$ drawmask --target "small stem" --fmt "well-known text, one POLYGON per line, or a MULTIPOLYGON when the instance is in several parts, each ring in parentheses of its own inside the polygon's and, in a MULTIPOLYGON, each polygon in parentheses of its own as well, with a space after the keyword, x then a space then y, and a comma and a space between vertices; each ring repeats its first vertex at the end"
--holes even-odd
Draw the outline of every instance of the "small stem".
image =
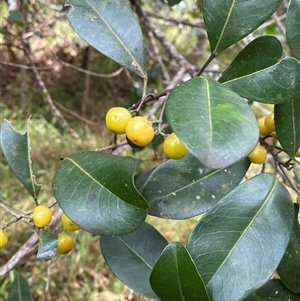
POLYGON ((124 141, 117 144, 114 144, 100 148, 98 149, 96 149, 94 150, 99 152, 109 150, 118 148, 122 146, 124 146, 128 144, 127 141, 124 141))
POLYGON ((298 194, 300 194, 300 190, 291 179, 287 172, 286 171, 284 167, 283 169, 283 165, 279 163, 278 165, 282 173, 287 181, 290 185, 296 192, 298 194))
POLYGON ((24 218, 28 218, 30 216, 24 215, 20 215, 22 216, 19 216, 15 218, 9 222, 5 223, 3 227, 2 228, 3 230, 10 226, 11 224, 15 223, 24 218))
POLYGON ((202 67, 197 74, 198 77, 203 73, 206 68, 210 63, 216 56, 216 54, 212 53, 211 53, 210 57, 208 59, 202 67))
POLYGON ((163 121, 163 116, 165 109, 165 108, 169 94, 165 97, 163 104, 159 117, 158 129, 158 133, 165 137, 166 135, 163 133, 162 132, 161 125, 163 121))
POLYGON ((147 90, 147 88, 148 78, 143 78, 143 92, 142 97, 144 98, 146 94, 147 90))

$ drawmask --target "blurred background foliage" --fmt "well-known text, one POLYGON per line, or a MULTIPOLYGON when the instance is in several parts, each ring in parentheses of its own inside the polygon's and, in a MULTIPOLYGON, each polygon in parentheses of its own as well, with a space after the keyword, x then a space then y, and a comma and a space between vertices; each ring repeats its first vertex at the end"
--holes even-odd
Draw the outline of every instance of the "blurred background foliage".
MULTIPOLYGON (((14 1, 0 2, 0 43, 1 51, 0 66, 1 80, 0 93, 1 97, 0 110, 1 124, 4 118, 10 121, 15 129, 24 132, 28 126, 28 120, 30 116, 30 135, 33 170, 37 177, 37 182, 42 184, 40 203, 49 204, 54 201, 51 183, 61 157, 85 150, 92 150, 112 144, 113 136, 105 130, 104 118, 107 111, 111 106, 123 106, 128 107, 139 100, 142 94, 142 81, 135 75, 124 69, 89 46, 74 32, 67 19, 61 0, 26 0, 14 1), (66 122, 78 135, 78 139, 74 139, 66 130, 53 110, 53 106, 59 111, 66 122), (33 70, 33 65, 39 73, 40 79, 33 70)), ((10 286, 17 272, 28 279, 34 299, 41 301, 90 300, 148 300, 135 294, 118 280, 109 270, 101 256, 98 238, 80 230, 75 236, 76 240, 75 248, 70 255, 57 257, 49 262, 40 262, 35 259, 36 248, 0 281, 0 300, 6 300, 10 286)), ((163 33, 163 38, 168 41, 198 70, 209 56, 209 47, 201 14, 197 6, 197 1, 187 0, 171 7, 163 0, 141 0, 140 5, 153 24, 163 33)), ((156 93, 163 91, 177 73, 178 65, 166 47, 149 31, 141 25, 144 35, 149 78, 148 91, 156 93)), ((1 176, 0 207, 1 225, 13 219, 14 215, 33 211, 34 202, 10 170, 1 152, 1 176)), ((207 77, 217 78, 226 68, 241 49, 246 45, 258 34, 272 34, 278 36, 288 53, 283 29, 286 8, 289 1, 283 1, 282 5, 275 16, 253 33, 221 54, 205 71, 207 77)), ((152 225, 162 232, 168 240, 179 240, 184 243, 194 223, 194 219, 179 221, 174 220, 166 222, 158 218, 150 217, 152 225)), ((32 233, 31 227, 21 221, 10 226, 7 230, 10 241, 6 249, 1 249, 0 266, 4 264, 26 241, 32 233)), ((155 153, 147 148, 135 154, 145 166, 150 167, 160 162, 162 155, 159 146, 155 153)), ((254 104, 257 115, 269 112, 271 107, 254 104)), ((59 223, 52 226, 55 231, 63 229, 59 223)), ((132 156, 133 150, 126 148, 123 153, 132 156)), ((173 4, 180 1, 168 1, 173 4)))

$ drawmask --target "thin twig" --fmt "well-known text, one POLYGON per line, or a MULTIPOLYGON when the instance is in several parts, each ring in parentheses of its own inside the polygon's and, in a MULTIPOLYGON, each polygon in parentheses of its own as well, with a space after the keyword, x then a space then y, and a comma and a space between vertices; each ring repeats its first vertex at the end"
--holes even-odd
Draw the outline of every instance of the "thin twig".
POLYGON ((286 36, 285 29, 284 25, 282 24, 281 20, 278 15, 276 11, 273 15, 272 19, 273 19, 277 26, 280 32, 281 32, 284 37, 286 36))
POLYGON ((101 123, 99 122, 94 122, 87 119, 75 112, 67 108, 61 104, 55 101, 54 102, 57 107, 58 107, 63 111, 76 118, 89 125, 93 126, 97 126, 101 123))
MULTIPOLYGON (((186 72, 186 69, 183 67, 181 67, 168 85, 166 91, 169 91, 175 88, 177 84, 181 82, 183 77, 186 72)), ((168 95, 166 94, 167 95, 163 97, 161 97, 156 101, 145 115, 146 118, 149 118, 154 115, 160 106, 162 106, 165 100, 165 97, 168 95)))
MULTIPOLYGON (((18 67, 18 68, 31 70, 33 69, 32 66, 19 64, 9 62, 1 61, 0 60, 0 64, 6 65, 14 67, 18 67)), ((51 66, 47 66, 49 67, 36 67, 37 70, 51 70, 54 68, 51 66)))
POLYGON ((192 27, 204 28, 204 22, 200 21, 202 20, 197 20, 192 22, 192 21, 181 19, 177 19, 169 16, 165 16, 159 15, 155 13, 149 11, 145 12, 150 16, 156 18, 164 20, 164 21, 174 23, 180 25, 184 25, 192 27))
POLYGON ((165 36, 158 27, 158 26, 154 24, 148 16, 142 9, 139 4, 137 0, 130 0, 130 2, 133 8, 141 20, 142 23, 148 31, 154 32, 153 33, 162 45, 168 52, 171 56, 177 63, 180 66, 185 68, 186 72, 188 72, 192 75, 194 75, 196 71, 196 68, 186 60, 186 58, 180 53, 178 51, 175 47, 171 42, 167 40, 165 36))
POLYGON ((56 5, 52 3, 50 3, 47 1, 42 0, 38 0, 41 4, 52 10, 56 11, 60 11, 58 12, 62 11, 62 10, 64 6, 62 5, 56 5))
MULTIPOLYGON (((6 274, 11 270, 26 256, 38 248, 38 244, 39 238, 37 234, 33 233, 30 237, 21 247, 4 265, 0 267, 0 277, 4 276, 6 274)), ((61 215, 61 210, 57 210, 53 215, 52 219, 51 224, 56 224, 59 219, 61 215)))
MULTIPOLYGON (((163 75, 166 81, 169 82, 170 80, 170 76, 166 66, 163 60, 158 47, 157 48, 157 43, 152 32, 150 31, 148 31, 149 40, 151 45, 151 49, 153 49, 153 56, 152 54, 153 59, 157 60, 162 69, 163 75)), ((151 53, 148 48, 148 50, 150 57, 152 53, 151 53)))
POLYGON ((112 145, 107 146, 97 149, 95 149, 95 151, 99 151, 100 152, 109 150, 116 149, 123 146, 127 146, 128 142, 127 144, 127 141, 123 141, 119 143, 110 144, 112 145))
MULTIPOLYGON (((14 222, 21 220, 25 223, 27 224, 31 224, 30 223, 24 220, 23 219, 24 216, 19 214, 17 214, 5 206, 4 204, 0 203, 0 208, 1 208, 6 212, 14 217, 15 217, 14 222)), ((9 226, 9 223, 5 223, 4 226, 1 226, 2 229, 8 228, 6 227, 9 226)))
POLYGON ((40 74, 31 58, 29 51, 26 46, 25 44, 24 46, 24 51, 29 61, 32 68, 32 70, 42 91, 42 95, 44 100, 49 107, 51 112, 53 115, 57 120, 63 129, 70 134, 73 138, 77 139, 80 137, 79 136, 75 130, 71 128, 64 118, 60 111, 55 106, 46 86, 41 77, 40 74))
POLYGON ((114 77, 120 74, 124 69, 123 67, 122 67, 115 71, 111 73, 106 74, 93 72, 79 67, 73 65, 66 62, 62 60, 57 56, 56 57, 64 66, 69 67, 92 76, 108 78, 114 77))

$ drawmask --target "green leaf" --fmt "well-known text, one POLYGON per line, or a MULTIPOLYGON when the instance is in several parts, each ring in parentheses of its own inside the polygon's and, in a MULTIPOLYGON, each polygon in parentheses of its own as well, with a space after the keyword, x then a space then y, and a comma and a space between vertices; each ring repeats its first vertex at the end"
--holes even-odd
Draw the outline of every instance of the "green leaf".
POLYGON ((116 1, 104 0, 100 1, 96 0, 68 0, 66 4, 72 5, 74 9, 69 12, 68 18, 73 28, 86 42, 105 55, 134 72, 143 78, 147 78, 144 54, 143 36, 139 25, 127 1, 123 0, 116 1))
POLYGON ((300 296, 299 294, 295 294, 288 290, 279 279, 272 279, 274 280, 270 280, 259 289, 247 297, 248 298, 243 299, 243 301, 271 301, 269 300, 276 301, 298 301, 300 300, 300 296))
POLYGON ((145 219, 147 214, 146 210, 148 206, 146 202, 133 185, 133 175, 135 168, 135 160, 130 157, 122 157, 104 153, 89 151, 73 155, 63 160, 53 180, 53 188, 55 196, 60 206, 69 218, 85 230, 92 233, 100 235, 119 235, 126 234, 133 231, 141 225, 145 219))
POLYGON ((299 204, 294 204, 295 211, 294 220, 294 224, 289 243, 282 259, 277 269, 277 271, 284 285, 290 290, 296 293, 300 294, 300 287, 299 283, 300 279, 300 227, 298 219, 299 209, 299 204))
POLYGON ((115 237, 103 236, 100 237, 100 244, 103 257, 110 268, 117 277, 129 287, 138 293, 150 298, 158 300, 158 298, 151 288, 149 280, 152 270, 161 253, 168 243, 162 235, 153 227, 147 223, 143 223, 137 230, 127 235, 115 237))
POLYGON ((19 10, 11 10, 9 13, 9 20, 14 23, 21 27, 24 27, 25 24, 24 21, 22 14, 23 13, 19 10))
POLYGON ((184 246, 179 242, 172 242, 163 251, 160 257, 156 263, 151 274, 150 279, 151 286, 159 298, 163 301, 173 301, 194 300, 209 301, 209 298, 202 280, 192 259, 184 246))
POLYGON ((300 60, 300 30, 299 32, 300 24, 300 0, 290 0, 289 3, 287 11, 286 20, 286 34, 288 43, 293 55, 296 59, 300 60))
POLYGON ((0 26, 0 34, 13 36, 14 35, 10 32, 4 27, 0 26))
POLYGON ((300 89, 300 64, 295 58, 284 58, 275 64, 262 70, 233 79, 225 82, 224 85, 237 93, 243 97, 251 100, 264 103, 275 104, 283 103, 297 95, 300 89))
POLYGON ((223 197, 236 187, 242 179, 248 169, 250 164, 248 159, 246 158, 226 168, 214 170, 203 166, 196 158, 191 155, 187 155, 182 160, 168 160, 156 168, 148 178, 141 192, 149 204, 149 208, 148 212, 153 215, 166 218, 181 219, 188 218, 200 214, 208 210, 218 202, 223 197))
POLYGON ((201 0, 200 5, 203 15, 211 50, 211 52, 215 55, 243 38, 257 28, 275 12, 283 0, 264 0, 266 1, 256 0, 247 1, 241 0, 201 0))
POLYGON ((147 180, 151 174, 155 169, 155 167, 147 170, 145 170, 139 173, 135 176, 134 181, 136 187, 141 194, 147 180))
POLYGON ((166 105, 166 115, 169 123, 176 134, 194 156, 204 165, 210 168, 223 168, 232 164, 238 161, 249 154, 253 149, 257 143, 259 135, 256 117, 247 103, 238 95, 215 81, 203 78, 192 78, 175 88, 169 95, 166 105))
POLYGON ((297 95, 292 99, 285 103, 281 104, 275 105, 274 110, 274 118, 276 127, 276 131, 278 139, 281 145, 289 156, 294 157, 296 153, 300 146, 300 95, 297 95))
POLYGON ((29 285, 26 279, 20 275, 18 273, 17 275, 13 282, 9 292, 8 301, 32 301, 32 296, 31 294, 29 285))
POLYGON ((259 288, 271 277, 278 265, 286 249, 292 229, 294 209, 290 194, 282 183, 278 181, 273 174, 264 173, 250 179, 242 184, 222 199, 209 211, 202 217, 190 235, 188 243, 188 249, 203 279, 209 294, 214 301, 240 300, 259 288))
POLYGON ((295 164, 293 168, 294 176, 295 174, 295 180, 298 182, 296 183, 300 183, 300 166, 295 164))
POLYGON ((56 254, 57 250, 57 241, 58 237, 57 234, 55 234, 51 233, 49 229, 40 229, 36 228, 35 231, 39 237, 39 245, 37 257, 38 260, 49 260, 53 258, 56 254))
POLYGON ((16 176, 32 196, 36 200, 37 200, 41 187, 42 186, 35 183, 35 177, 32 172, 30 152, 30 142, 28 130, 23 134, 22 134, 14 129, 7 120, 4 120, 1 126, 0 134, 1 146, 3 150, 4 155, 10 167, 13 171, 16 176))
POLYGON ((166 0, 168 1, 168 5, 171 7, 181 2, 182 1, 184 0, 166 0))
POLYGON ((226 71, 221 76, 218 81, 222 83, 251 74, 274 65, 282 58, 282 46, 280 42, 276 37, 272 36, 260 36, 248 44, 237 56, 233 61, 226 71))

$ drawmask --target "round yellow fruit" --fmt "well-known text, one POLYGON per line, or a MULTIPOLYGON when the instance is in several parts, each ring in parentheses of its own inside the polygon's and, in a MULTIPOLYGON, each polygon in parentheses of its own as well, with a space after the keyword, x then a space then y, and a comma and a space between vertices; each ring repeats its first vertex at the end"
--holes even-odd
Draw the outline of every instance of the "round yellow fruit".
POLYGON ((62 232, 58 234, 58 239, 57 244, 58 242, 57 249, 57 253, 60 254, 66 254, 70 252, 73 248, 74 244, 74 242, 73 238, 69 235, 63 232, 62 232))
POLYGON ((270 129, 266 127, 265 122, 267 116, 262 116, 258 118, 257 121, 259 129, 259 131, 260 135, 265 136, 266 136, 272 133, 272 129, 271 131, 270 129))
POLYGON ((121 107, 112 107, 107 113, 105 118, 106 122, 106 127, 111 131, 116 134, 123 134, 126 132, 126 128, 127 124, 132 117, 130 112, 125 108, 121 107))
POLYGON ((8 241, 8 238, 4 231, 1 229, 0 230, 0 248, 2 248, 6 246, 8 241))
POLYGON ((267 153, 266 149, 262 146, 261 145, 257 145, 252 152, 248 155, 248 159, 253 163, 258 164, 262 164, 266 162, 267 158, 267 153))
POLYGON ((80 229, 80 226, 79 226, 70 219, 69 218, 64 212, 61 217, 61 220, 64 228, 69 231, 75 231, 80 229))
POLYGON ((150 143, 153 139, 155 134, 154 129, 151 122, 145 118, 141 116, 136 116, 131 119, 128 123, 126 127, 126 134, 128 139, 134 144, 138 146, 145 146, 150 143))
POLYGON ((163 150, 165 154, 168 158, 175 159, 180 159, 184 157, 188 152, 188 150, 182 142, 177 136, 175 133, 172 133, 166 137, 163 144, 163 150))
POLYGON ((51 222, 52 218, 52 212, 48 207, 43 205, 40 205, 34 208, 32 218, 33 220, 33 222, 37 228, 42 228, 46 226, 51 222))
POLYGON ((274 132, 275 130, 274 112, 273 112, 268 115, 266 117, 264 121, 266 128, 270 130, 268 131, 274 132))
POLYGON ((295 155, 296 157, 300 157, 300 148, 299 148, 295 155))

